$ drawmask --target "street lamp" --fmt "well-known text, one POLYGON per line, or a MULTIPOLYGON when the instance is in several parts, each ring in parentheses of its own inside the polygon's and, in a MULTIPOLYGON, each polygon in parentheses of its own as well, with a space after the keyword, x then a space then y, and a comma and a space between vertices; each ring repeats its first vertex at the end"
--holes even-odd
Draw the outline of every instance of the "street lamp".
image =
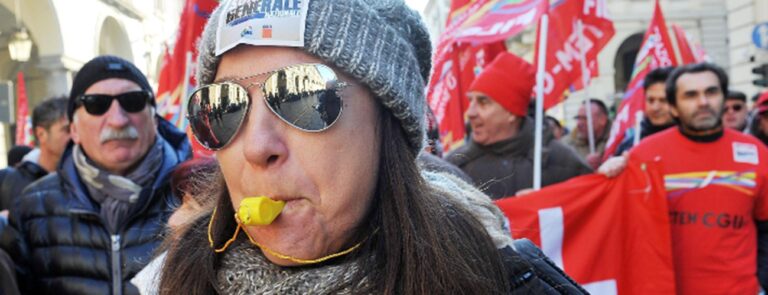
POLYGON ((32 41, 29 36, 29 35, 24 27, 21 27, 18 31, 13 34, 10 41, 8 45, 10 56, 12 60, 20 62, 24 62, 28 61, 31 55, 32 45, 32 41))
POLYGON ((25 62, 29 60, 31 53, 32 46, 32 42, 24 26, 22 26, 21 15, 21 8, 19 0, 14 0, 15 7, 17 31, 13 34, 9 42, 8 46, 10 54, 10 58, 15 61, 21 62, 25 62))

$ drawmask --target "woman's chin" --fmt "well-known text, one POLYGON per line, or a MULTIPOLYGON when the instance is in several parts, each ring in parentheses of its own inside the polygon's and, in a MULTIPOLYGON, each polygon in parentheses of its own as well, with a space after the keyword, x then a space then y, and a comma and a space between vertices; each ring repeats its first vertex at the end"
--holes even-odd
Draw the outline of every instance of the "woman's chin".
POLYGON ((316 236, 323 232, 317 224, 313 217, 313 212, 310 208, 303 206, 297 202, 288 202, 283 211, 272 224, 265 226, 258 226, 248 227, 248 232, 254 240, 264 247, 270 250, 262 249, 266 257, 272 262, 278 265, 285 266, 294 266, 302 264, 290 260, 282 259, 278 257, 268 250, 296 258, 308 260, 315 259, 323 255, 314 248, 320 248, 318 242, 324 240, 316 236))

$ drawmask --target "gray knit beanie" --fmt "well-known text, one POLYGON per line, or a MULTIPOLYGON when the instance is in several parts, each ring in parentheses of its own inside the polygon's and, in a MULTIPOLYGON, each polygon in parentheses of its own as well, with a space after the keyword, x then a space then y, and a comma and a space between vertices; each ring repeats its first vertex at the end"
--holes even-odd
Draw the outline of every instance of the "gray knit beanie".
MULTIPOLYGON (((424 143, 425 110, 426 106, 425 88, 431 69, 431 44, 427 30, 419 14, 406 6, 402 0, 305 0, 309 2, 304 35, 304 50, 345 72, 367 86, 386 108, 390 110, 400 122, 407 135, 413 151, 420 151, 424 143)), ((215 55, 217 27, 225 3, 232 0, 223 0, 212 14, 205 27, 199 46, 199 53, 196 77, 199 85, 212 84, 221 58, 215 55)))

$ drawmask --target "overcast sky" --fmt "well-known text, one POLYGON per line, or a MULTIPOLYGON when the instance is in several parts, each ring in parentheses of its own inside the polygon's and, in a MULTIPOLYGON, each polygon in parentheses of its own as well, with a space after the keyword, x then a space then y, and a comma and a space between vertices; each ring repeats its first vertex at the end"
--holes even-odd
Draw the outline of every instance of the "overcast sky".
POLYGON ((405 1, 409 6, 418 11, 423 13, 423 10, 426 5, 428 1, 429 0, 405 0, 405 1))

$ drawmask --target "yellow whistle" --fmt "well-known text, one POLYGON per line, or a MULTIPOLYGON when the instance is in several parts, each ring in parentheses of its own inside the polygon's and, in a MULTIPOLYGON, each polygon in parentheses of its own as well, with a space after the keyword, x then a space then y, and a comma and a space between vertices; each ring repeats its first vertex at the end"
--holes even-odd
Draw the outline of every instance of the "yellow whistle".
POLYGON ((241 224, 249 226, 258 225, 269 225, 276 219, 283 209, 285 205, 285 201, 275 201, 263 196, 256 197, 247 197, 241 201, 237 216, 241 224))

